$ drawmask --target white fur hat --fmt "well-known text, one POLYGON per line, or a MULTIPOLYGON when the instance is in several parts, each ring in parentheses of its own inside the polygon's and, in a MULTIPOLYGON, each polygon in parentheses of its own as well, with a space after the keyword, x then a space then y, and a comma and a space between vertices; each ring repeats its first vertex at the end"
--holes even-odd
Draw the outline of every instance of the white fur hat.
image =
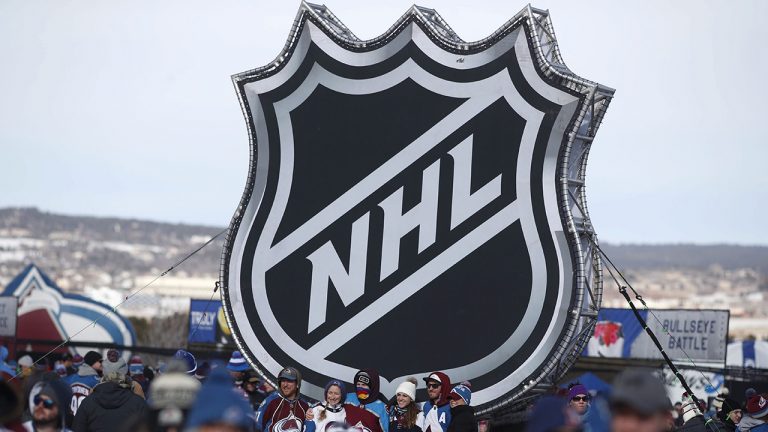
POLYGON ((417 381, 414 377, 410 377, 405 381, 403 382, 397 387, 396 394, 402 393, 410 397, 412 401, 415 401, 416 385, 417 381))

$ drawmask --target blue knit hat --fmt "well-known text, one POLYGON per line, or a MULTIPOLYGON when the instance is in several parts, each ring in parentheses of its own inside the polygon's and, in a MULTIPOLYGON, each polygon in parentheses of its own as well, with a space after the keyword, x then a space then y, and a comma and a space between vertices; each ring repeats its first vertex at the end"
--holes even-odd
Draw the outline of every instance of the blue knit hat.
POLYGON ((232 355, 227 365, 227 369, 231 371, 240 372, 244 372, 251 368, 241 353, 242 352, 235 350, 237 351, 233 351, 232 355))
POLYGON ((251 431, 253 420, 250 416, 254 411, 243 397, 233 389, 233 380, 223 368, 216 368, 211 370, 209 377, 200 389, 193 405, 185 429, 193 429, 210 424, 224 424, 251 431))
POLYGON ((466 405, 470 405, 471 399, 471 390, 468 386, 461 384, 454 386, 449 395, 447 399, 455 399, 459 398, 463 400, 466 405))
POLYGON ((179 359, 185 363, 186 367, 186 373, 189 375, 193 375, 197 368, 197 364, 194 355, 187 351, 179 349, 174 355, 174 358, 179 359))

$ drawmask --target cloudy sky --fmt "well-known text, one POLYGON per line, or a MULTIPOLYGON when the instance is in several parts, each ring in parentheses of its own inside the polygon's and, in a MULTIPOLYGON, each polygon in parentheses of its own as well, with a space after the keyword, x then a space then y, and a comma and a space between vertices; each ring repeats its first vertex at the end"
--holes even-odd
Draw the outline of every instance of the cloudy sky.
MULTIPOLYGON (((229 76, 267 63, 281 51, 298 7, 298 1, 227 0, 221 1, 178 0, 44 1, 0 1, 0 186, 0 206, 35 206, 44 210, 74 214, 130 217, 225 226, 241 196, 248 169, 248 144, 245 124, 229 76)), ((532 5, 551 10, 562 53, 569 67, 578 74, 618 89, 593 148, 587 177, 590 211, 601 239, 616 242, 671 242, 768 244, 768 231, 765 227, 768 148, 765 131, 768 95, 765 84, 768 1, 637 1, 633 2, 540 0, 532 5)), ((465 40, 477 40, 489 34, 526 5, 522 2, 433 0, 419 4, 436 9, 465 40)), ((325 4, 361 39, 382 34, 411 4, 409 0, 368 1, 328 0, 325 4)))

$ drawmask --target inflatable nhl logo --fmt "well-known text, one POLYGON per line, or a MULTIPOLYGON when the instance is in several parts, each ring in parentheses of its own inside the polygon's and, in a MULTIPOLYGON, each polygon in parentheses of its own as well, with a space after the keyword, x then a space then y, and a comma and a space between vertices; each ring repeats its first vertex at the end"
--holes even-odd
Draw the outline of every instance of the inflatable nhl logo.
POLYGON ((325 7, 303 3, 282 54, 270 65, 233 76, 249 128, 252 152, 251 169, 242 202, 234 217, 224 249, 221 276, 225 309, 235 340, 250 363, 270 380, 287 364, 299 368, 304 376, 301 393, 321 400, 325 383, 332 378, 350 381, 358 369, 369 367, 379 370, 383 395, 393 396, 397 384, 409 376, 421 377, 434 370, 445 371, 454 382, 472 380, 474 405, 482 412, 500 407, 537 384, 557 378, 573 363, 591 334, 601 293, 600 263, 583 193, 585 157, 614 91, 576 76, 562 63, 547 12, 526 8, 488 38, 471 44, 460 39, 434 10, 413 6, 384 36, 361 42, 325 7))

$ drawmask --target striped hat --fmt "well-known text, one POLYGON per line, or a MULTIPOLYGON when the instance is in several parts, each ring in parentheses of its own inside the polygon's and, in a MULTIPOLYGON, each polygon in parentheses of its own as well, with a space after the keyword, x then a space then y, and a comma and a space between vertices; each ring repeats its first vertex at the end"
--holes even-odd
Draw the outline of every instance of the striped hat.
POLYGON ((233 351, 232 355, 227 365, 227 369, 231 371, 238 372, 244 372, 251 368, 240 352, 236 350, 237 351, 233 351))

